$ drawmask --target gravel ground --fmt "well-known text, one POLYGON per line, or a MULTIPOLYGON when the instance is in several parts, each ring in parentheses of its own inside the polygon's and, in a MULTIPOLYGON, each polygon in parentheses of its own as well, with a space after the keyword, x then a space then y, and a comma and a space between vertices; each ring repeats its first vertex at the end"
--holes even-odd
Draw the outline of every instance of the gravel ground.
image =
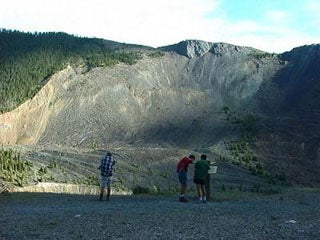
POLYGON ((13 193, 0 195, 0 239, 111 239, 258 239, 320 239, 320 192, 303 192, 299 191, 285 194, 234 200, 212 200, 205 204, 200 204, 194 197, 189 203, 179 203, 176 195, 168 196, 142 195, 126 196, 112 196, 110 201, 97 201, 97 196, 83 195, 73 195, 34 193, 13 193))

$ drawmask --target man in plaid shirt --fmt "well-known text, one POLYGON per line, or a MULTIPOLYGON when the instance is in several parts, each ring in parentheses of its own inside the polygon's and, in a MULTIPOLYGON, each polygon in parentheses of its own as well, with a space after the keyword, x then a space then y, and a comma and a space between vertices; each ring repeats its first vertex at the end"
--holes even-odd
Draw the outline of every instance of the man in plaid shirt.
POLYGON ((100 169, 101 173, 101 188, 99 200, 101 201, 103 200, 103 196, 105 189, 106 186, 107 188, 107 202, 109 199, 111 190, 112 176, 114 169, 115 161, 111 153, 110 152, 106 152, 108 153, 101 159, 101 163, 98 169, 100 169))

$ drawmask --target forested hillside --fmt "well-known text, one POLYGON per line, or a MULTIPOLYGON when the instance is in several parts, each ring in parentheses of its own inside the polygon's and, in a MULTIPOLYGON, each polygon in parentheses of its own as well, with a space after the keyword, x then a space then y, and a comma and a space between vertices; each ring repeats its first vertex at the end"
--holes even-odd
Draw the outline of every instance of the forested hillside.
POLYGON ((23 32, 0 29, 0 82, 1 86, 0 91, 0 112, 5 112, 11 110, 21 103, 35 95, 44 84, 49 76, 58 71, 66 67, 66 65, 85 65, 88 70, 94 67, 114 65, 119 62, 123 62, 131 64, 141 57, 137 51, 128 51, 122 45, 114 42, 93 38, 78 37, 64 33, 48 32, 50 33, 23 33, 23 32))

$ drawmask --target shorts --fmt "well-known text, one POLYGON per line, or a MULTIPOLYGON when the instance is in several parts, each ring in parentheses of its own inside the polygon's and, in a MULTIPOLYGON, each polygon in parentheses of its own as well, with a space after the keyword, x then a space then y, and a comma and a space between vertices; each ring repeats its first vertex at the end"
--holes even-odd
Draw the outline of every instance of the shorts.
POLYGON ((187 186, 187 173, 186 171, 180 170, 178 173, 179 183, 182 185, 187 186))
POLYGON ((205 185, 205 180, 201 179, 194 179, 194 183, 196 184, 205 185))
POLYGON ((111 176, 101 176, 101 180, 100 183, 102 188, 109 187, 111 186, 112 180, 113 177, 111 176))

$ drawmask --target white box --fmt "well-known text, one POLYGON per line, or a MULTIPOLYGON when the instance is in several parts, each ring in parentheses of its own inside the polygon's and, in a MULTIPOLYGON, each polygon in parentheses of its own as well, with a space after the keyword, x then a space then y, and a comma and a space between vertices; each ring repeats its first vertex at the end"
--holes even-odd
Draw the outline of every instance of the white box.
POLYGON ((208 174, 216 174, 217 172, 217 166, 210 166, 210 168, 208 172, 208 174))

